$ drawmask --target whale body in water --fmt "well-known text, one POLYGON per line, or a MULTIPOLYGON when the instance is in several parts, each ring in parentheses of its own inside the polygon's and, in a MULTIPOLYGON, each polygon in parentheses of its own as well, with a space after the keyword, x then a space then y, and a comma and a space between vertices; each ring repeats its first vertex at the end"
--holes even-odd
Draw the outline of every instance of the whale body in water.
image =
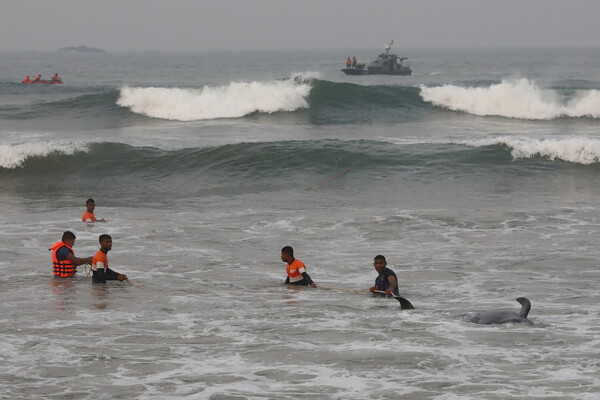
POLYGON ((515 300, 522 305, 520 312, 517 312, 505 310, 495 310, 476 313, 472 315, 471 322, 479 324, 492 324, 515 323, 522 323, 533 324, 527 317, 531 308, 531 303, 526 297, 520 297, 515 300))

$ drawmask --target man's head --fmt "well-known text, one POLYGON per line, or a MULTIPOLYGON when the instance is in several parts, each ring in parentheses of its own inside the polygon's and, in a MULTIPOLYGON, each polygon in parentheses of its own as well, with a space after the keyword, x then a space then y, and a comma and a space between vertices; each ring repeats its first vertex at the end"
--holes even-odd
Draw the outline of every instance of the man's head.
POLYGON ((386 268, 387 267, 387 263, 385 257, 382 255, 377 255, 374 259, 374 264, 373 262, 374 267, 378 273, 382 273, 386 268))
POLYGON ((62 242, 72 247, 74 244, 76 238, 75 234, 70 231, 65 231, 62 236, 62 242))
POLYGON ((99 236, 99 242, 102 250, 106 252, 112 249, 112 237, 107 234, 103 234, 99 236))
POLYGON ((281 260, 289 264, 294 261, 294 252, 292 247, 290 246, 286 246, 281 249, 281 260))
POLYGON ((86 207, 88 211, 93 211, 95 208, 95 201, 91 198, 86 201, 86 207))

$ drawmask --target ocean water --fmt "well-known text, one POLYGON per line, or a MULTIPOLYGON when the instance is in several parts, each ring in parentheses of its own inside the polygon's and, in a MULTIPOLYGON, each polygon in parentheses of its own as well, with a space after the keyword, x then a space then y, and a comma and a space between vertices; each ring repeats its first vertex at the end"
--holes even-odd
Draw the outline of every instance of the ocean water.
POLYGON ((397 52, 409 58, 414 76, 346 76, 340 71, 348 55, 363 62, 376 57, 379 48, 332 51, 65 54, 57 53, 0 53, 0 395, 2 399, 600 399, 600 339, 600 247, 600 49, 411 49, 397 52), (74 279, 53 279, 48 249, 67 229, 77 234, 76 255, 89 256, 97 252, 99 234, 112 234, 111 268, 129 275, 132 284, 92 285, 82 266, 74 279), (397 300, 373 298, 366 291, 374 282, 373 256, 383 254, 399 278, 400 292, 415 305, 415 310, 400 310, 397 300), (519 296, 531 299, 530 325, 477 325, 468 321, 472 313, 498 308, 520 310, 519 296), (339 289, 285 287, 280 248, 291 244, 317 285, 339 289), (58 71, 65 85, 21 85, 25 74, 49 76, 58 71), (87 224, 79 221, 88 197, 96 199, 96 215, 107 223, 87 224))

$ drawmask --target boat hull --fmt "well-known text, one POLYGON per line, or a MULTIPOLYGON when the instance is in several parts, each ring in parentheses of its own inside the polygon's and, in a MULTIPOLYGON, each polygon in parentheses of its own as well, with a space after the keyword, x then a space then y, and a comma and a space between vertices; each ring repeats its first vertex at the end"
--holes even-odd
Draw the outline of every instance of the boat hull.
POLYGON ((63 84, 63 82, 61 81, 41 80, 37 81, 26 80, 22 80, 21 83, 26 84, 63 84))
POLYGON ((349 68, 344 68, 346 69, 341 69, 341 71, 348 75, 366 75, 368 74, 367 70, 362 69, 358 69, 354 68, 355 69, 349 68))
POLYGON ((345 68, 347 69, 341 69, 341 71, 348 75, 411 75, 413 70, 408 69, 397 71, 383 71, 385 72, 377 71, 371 71, 363 69, 351 69, 345 68))
POLYGON ((413 70, 409 69, 401 69, 403 70, 385 71, 376 71, 378 70, 372 71, 373 70, 368 71, 369 76, 370 75, 411 75, 413 70))

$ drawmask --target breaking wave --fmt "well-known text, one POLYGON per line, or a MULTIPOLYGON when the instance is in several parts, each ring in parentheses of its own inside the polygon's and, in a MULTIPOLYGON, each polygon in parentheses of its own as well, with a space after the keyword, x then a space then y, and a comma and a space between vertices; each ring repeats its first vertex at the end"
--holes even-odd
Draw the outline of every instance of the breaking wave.
POLYGON ((192 88, 126 87, 121 88, 117 105, 128 108, 133 112, 155 118, 184 121, 188 121, 223 118, 237 118, 257 112, 270 113, 295 110, 308 107, 307 97, 311 89, 310 81, 300 76, 294 76, 290 79, 265 82, 232 82, 226 85, 214 87, 207 86, 197 89, 192 88))
POLYGON ((515 159, 520 159, 542 157, 551 160, 560 160, 572 163, 587 165, 598 163, 600 162, 600 140, 581 137, 580 138, 548 139, 516 138, 506 137, 497 137, 499 138, 486 139, 464 142, 465 145, 476 147, 498 145, 506 146, 511 149, 511 156, 515 159))
POLYGON ((85 144, 77 144, 69 142, 29 142, 31 143, 0 145, 0 167, 8 169, 19 167, 28 159, 38 157, 47 157, 53 154, 71 155, 80 151, 87 151, 89 145, 85 144))
POLYGON ((507 80, 497 84, 493 84, 488 87, 464 87, 452 85, 445 85, 437 87, 421 87, 421 95, 424 100, 440 107, 481 116, 500 116, 510 118, 538 120, 548 120, 563 117, 583 117, 600 118, 600 91, 595 89, 561 91, 556 89, 543 89, 526 79, 507 80))

